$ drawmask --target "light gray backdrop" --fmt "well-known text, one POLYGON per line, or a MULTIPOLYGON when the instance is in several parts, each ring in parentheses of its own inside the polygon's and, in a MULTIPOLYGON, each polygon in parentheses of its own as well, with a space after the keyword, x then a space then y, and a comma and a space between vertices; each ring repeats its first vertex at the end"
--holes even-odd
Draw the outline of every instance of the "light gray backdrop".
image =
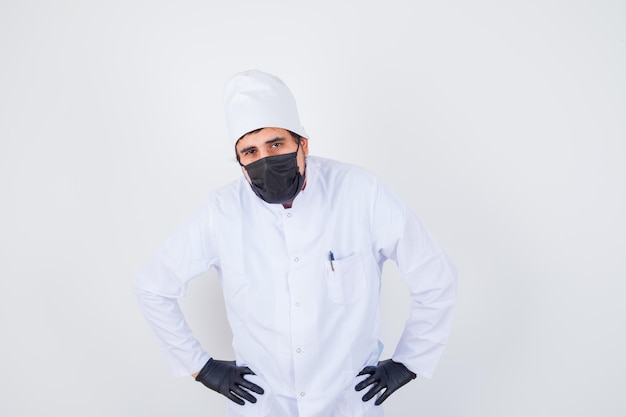
MULTIPOLYGON (((389 417, 624 416, 625 361, 626 195, 626 4, 622 1, 478 1, 468 2, 376 1, 29 1, 0 1, 0 416, 218 416, 223 408, 222 399, 189 378, 171 379, 130 290, 135 274, 161 241, 197 207, 209 191, 240 175, 226 131, 221 104, 223 83, 234 73, 255 67, 281 76, 295 93, 313 153, 365 166, 378 174, 413 207, 455 259, 459 270, 459 302, 450 342, 433 380, 418 380, 395 394, 387 403, 389 417)), ((213 274, 194 280, 184 304, 189 321, 206 348, 217 357, 232 358, 219 287, 213 274)), ((407 294, 393 266, 387 267, 382 293, 383 337, 390 355, 407 313, 407 294)))

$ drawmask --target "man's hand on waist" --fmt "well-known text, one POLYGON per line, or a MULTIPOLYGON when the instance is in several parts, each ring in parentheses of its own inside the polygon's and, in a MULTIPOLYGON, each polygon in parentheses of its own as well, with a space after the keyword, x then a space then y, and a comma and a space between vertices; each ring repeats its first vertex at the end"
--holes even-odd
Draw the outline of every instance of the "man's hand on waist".
POLYGON ((360 382, 355 386, 355 390, 360 391, 371 385, 373 385, 369 390, 362 398, 364 402, 368 401, 384 389, 385 390, 380 397, 375 400, 375 405, 379 405, 389 397, 395 391, 412 380, 416 378, 416 374, 409 370, 404 364, 388 359, 378 363, 378 366, 369 366, 364 368, 357 376, 370 374, 370 376, 360 382))
POLYGON ((200 382, 209 388, 225 396, 234 402, 240 405, 244 405, 246 401, 254 404, 257 400, 249 391, 262 395, 264 391, 262 388, 246 379, 244 375, 255 375, 253 371, 246 367, 237 366, 235 361, 223 361, 210 359, 199 372, 193 375, 196 381, 200 382))

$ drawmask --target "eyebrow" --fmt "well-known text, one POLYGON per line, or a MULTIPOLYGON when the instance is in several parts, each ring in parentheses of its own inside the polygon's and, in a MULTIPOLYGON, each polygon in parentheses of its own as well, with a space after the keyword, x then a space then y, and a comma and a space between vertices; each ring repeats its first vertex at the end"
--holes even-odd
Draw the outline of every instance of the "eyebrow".
MULTIPOLYGON (((276 137, 265 141, 266 146, 267 145, 268 145, 279 142, 282 142, 286 140, 284 137, 276 137)), ((257 146, 249 146, 239 150, 239 154, 243 154, 248 151, 257 148, 257 146)))

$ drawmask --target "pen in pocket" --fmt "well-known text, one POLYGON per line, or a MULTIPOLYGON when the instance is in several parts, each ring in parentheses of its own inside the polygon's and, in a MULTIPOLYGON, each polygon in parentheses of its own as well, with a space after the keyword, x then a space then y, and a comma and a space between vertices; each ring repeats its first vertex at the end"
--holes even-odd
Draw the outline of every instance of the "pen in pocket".
POLYGON ((334 259, 334 255, 332 251, 330 251, 329 254, 329 260, 331 268, 331 269, 333 272, 335 271, 333 263, 334 259))

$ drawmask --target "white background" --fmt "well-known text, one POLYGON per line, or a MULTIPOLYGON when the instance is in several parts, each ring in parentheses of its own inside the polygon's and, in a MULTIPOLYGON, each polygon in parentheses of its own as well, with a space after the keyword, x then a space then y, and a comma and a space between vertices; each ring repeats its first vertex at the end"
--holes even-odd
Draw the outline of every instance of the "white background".
MULTIPOLYGON (((295 94, 312 153, 361 165, 375 172, 413 207, 455 259, 459 272, 459 302, 450 342, 433 379, 413 382, 387 400, 387 415, 397 417, 625 416, 626 288, 626 4, 622 1, 476 1, 470 2, 372 1, 0 1, 0 416, 218 416, 224 408, 220 397, 189 378, 171 378, 135 302, 130 286, 137 272, 160 242, 198 206, 210 190, 240 175, 226 131, 221 100, 224 83, 234 73, 255 67, 281 76, 295 94)), ((233 357, 216 278, 209 273, 193 282, 183 305, 195 333, 216 358, 233 357)), ((382 294, 383 336, 388 357, 403 326, 408 300, 395 268, 386 268, 382 294)))

